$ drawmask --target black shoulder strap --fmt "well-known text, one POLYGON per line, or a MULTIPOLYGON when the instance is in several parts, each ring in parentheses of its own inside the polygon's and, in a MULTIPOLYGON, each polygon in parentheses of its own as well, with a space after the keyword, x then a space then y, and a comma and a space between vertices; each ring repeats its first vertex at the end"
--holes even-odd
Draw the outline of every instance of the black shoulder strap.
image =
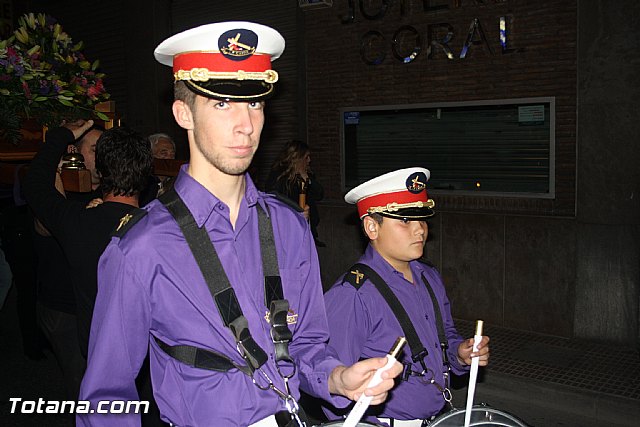
POLYGON ((351 267, 350 271, 356 277, 360 277, 362 282, 368 278, 374 284, 389 306, 400 324, 411 349, 412 357, 414 361, 422 360, 428 353, 421 341, 407 313, 396 296, 386 283, 372 267, 361 263, 357 263, 351 267), (365 276, 360 276, 362 274, 365 276))
POLYGON ((180 227, 203 275, 213 298, 225 324, 233 332, 236 342, 242 347, 244 359, 255 369, 261 366, 268 360, 268 356, 251 337, 246 320, 243 315, 235 294, 218 256, 206 230, 198 227, 193 216, 175 190, 171 189, 158 198, 165 205, 180 227))
POLYGON ((444 330, 443 319, 439 305, 437 299, 433 290, 429 282, 423 273, 422 275, 422 280, 424 284, 427 289, 431 299, 435 314, 436 318, 436 323, 439 339, 441 344, 447 344, 447 340, 446 335, 444 330))
POLYGON ((284 300, 282 284, 280 275, 276 248, 272 225, 265 212, 260 207, 258 210, 259 234, 261 253, 263 268, 265 296, 265 305, 268 309, 274 300, 284 300))
POLYGON ((271 325, 271 335, 274 345, 276 361, 287 360, 293 363, 293 360, 289 353, 288 345, 292 338, 292 334, 288 326, 287 318, 289 309, 289 302, 284 298, 282 282, 279 273, 279 269, 273 227, 267 215, 263 210, 259 203, 258 216, 260 245, 264 279, 265 305, 269 310, 269 322, 271 325))
POLYGON ((442 314, 437 299, 433 290, 429 282, 423 273, 421 276, 422 280, 428 291, 431 299, 434 310, 434 313, 436 317, 436 323, 438 334, 442 355, 443 361, 443 365, 445 368, 445 376, 450 369, 449 359, 447 350, 449 346, 444 327, 442 314))
POLYGON ((277 199, 295 211, 299 212, 303 212, 303 209, 295 202, 290 199, 285 195, 277 191, 272 191, 267 194, 272 195, 277 199))

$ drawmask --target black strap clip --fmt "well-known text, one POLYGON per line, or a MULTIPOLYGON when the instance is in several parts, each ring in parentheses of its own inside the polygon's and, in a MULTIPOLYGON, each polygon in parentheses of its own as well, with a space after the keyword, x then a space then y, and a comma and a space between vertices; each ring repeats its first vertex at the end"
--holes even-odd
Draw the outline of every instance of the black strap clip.
POLYGON ((442 353, 443 365, 446 369, 447 372, 451 370, 451 367, 449 361, 448 350, 449 346, 447 342, 440 342, 440 345, 442 353))
POLYGON ((292 334, 288 326, 287 320, 289 308, 289 304, 287 300, 281 299, 283 300, 272 300, 270 307, 270 311, 271 337, 274 344, 276 361, 280 361, 284 360, 294 362, 289 353, 288 347, 289 343, 292 339, 292 334))
POLYGON ((253 339, 248 326, 248 322, 244 316, 239 316, 229 324, 229 327, 233 333, 237 343, 238 349, 241 354, 253 371, 259 368, 268 360, 268 356, 258 345, 253 339))
POLYGON ((418 372, 412 370, 412 363, 408 363, 404 364, 404 369, 402 379, 407 382, 410 376, 424 376, 427 371, 427 367, 424 359, 428 356, 428 351, 424 348, 415 355, 412 356, 413 363, 420 363, 422 371, 418 372))

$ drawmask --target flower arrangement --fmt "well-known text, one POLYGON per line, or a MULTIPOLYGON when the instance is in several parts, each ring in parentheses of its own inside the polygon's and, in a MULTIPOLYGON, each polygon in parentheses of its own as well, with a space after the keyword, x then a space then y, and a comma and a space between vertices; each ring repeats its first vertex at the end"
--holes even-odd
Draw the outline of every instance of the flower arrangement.
POLYGON ((110 96, 106 91, 103 84, 104 74, 97 72, 99 61, 89 62, 81 51, 83 42, 74 44, 68 34, 64 32, 60 24, 50 15, 28 13, 18 19, 19 27, 10 38, 0 41, 0 137, 16 144, 20 138, 20 129, 24 118, 34 118, 41 126, 58 126, 62 121, 90 117, 94 115, 103 120, 109 120, 105 114, 95 110, 95 104, 108 100, 110 96))

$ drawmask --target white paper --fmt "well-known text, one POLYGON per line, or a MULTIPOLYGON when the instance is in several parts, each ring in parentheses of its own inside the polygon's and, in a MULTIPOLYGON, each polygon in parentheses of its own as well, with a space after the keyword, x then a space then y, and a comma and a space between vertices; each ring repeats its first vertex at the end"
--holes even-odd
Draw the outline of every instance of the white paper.
MULTIPOLYGON (((466 406, 464 427, 469 427, 470 425, 471 412, 473 404, 476 383, 479 363, 479 358, 475 356, 472 360, 471 364, 469 381, 466 406)), ((482 340, 482 336, 478 335, 474 336, 473 352, 477 352, 477 347, 481 340, 482 340)))
MULTIPOLYGON (((367 396, 363 393, 358 400, 343 423, 343 427, 356 427, 365 412, 369 406, 374 396, 367 396)), ((384 367, 377 370, 372 378, 368 383, 367 388, 373 387, 381 383, 382 379, 381 377, 383 372, 392 367, 396 360, 393 356, 387 355, 387 362, 384 367)))

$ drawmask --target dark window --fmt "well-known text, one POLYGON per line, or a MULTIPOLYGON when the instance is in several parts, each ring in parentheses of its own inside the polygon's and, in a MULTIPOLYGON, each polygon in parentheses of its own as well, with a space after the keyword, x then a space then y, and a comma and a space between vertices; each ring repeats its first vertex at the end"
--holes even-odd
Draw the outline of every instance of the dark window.
POLYGON ((418 166, 426 167, 431 173, 428 187, 437 193, 466 194, 482 194, 550 198, 554 198, 554 134, 555 98, 528 98, 509 100, 351 108, 342 109, 343 173, 344 190, 348 190, 365 181, 382 173, 405 167, 418 166))

